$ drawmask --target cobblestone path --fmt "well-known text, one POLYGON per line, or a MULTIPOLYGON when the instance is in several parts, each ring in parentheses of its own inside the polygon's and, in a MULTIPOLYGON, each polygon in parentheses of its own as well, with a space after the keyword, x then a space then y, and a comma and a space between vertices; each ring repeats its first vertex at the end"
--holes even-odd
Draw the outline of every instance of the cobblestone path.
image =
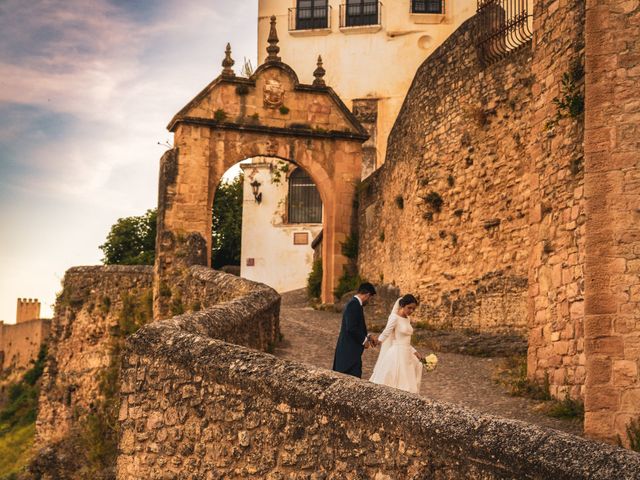
MULTIPOLYGON (((487 413, 541 425, 580 435, 582 431, 581 422, 551 418, 534 410, 538 402, 524 398, 508 396, 491 378, 494 366, 500 359, 484 358, 448 353, 438 353, 439 365, 435 372, 423 373, 421 395, 441 401, 456 403, 487 413)), ((306 299, 303 291, 287 292, 282 295, 281 328, 284 339, 275 352, 277 356, 288 359, 303 362, 330 369, 332 365, 335 345, 340 327, 341 315, 334 312, 315 310, 307 306, 306 299)), ((363 378, 368 379, 377 358, 378 349, 365 350, 363 357, 363 378)))

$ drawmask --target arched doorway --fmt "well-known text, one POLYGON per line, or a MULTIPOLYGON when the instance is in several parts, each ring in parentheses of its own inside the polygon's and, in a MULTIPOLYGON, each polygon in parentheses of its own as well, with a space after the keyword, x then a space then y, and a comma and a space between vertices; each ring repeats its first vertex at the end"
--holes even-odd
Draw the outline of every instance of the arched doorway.
POLYGON ((347 260, 342 253, 341 245, 351 233, 355 187, 361 175, 362 143, 369 137, 364 129, 331 88, 325 86, 324 72, 320 58, 314 72, 315 80, 312 85, 299 84, 297 74, 278 57, 278 41, 273 17, 267 59, 250 78, 236 77, 231 68, 233 61, 228 47, 222 74, 202 91, 173 118, 168 127, 174 134, 174 148, 163 157, 160 168, 158 243, 156 251, 156 275, 154 293, 155 317, 159 318, 168 314, 160 292, 186 266, 196 264, 211 265, 211 209, 216 188, 225 170, 248 157, 278 157, 299 166, 307 172, 317 187, 323 206, 323 279, 321 297, 323 302, 333 302, 333 292, 347 260))
MULTIPOLYGON (((309 174, 301 167, 274 157, 259 157, 241 165, 243 183, 242 222, 240 249, 240 275, 244 278, 269 285, 281 293, 307 287, 309 275, 313 269, 317 253, 311 245, 322 231, 322 220, 323 210, 322 201, 316 186, 309 174)), ((316 290, 314 281, 314 295, 320 295, 316 290)), ((214 255, 213 263, 219 263, 214 255)), ((214 199, 214 219, 216 209, 214 199)))

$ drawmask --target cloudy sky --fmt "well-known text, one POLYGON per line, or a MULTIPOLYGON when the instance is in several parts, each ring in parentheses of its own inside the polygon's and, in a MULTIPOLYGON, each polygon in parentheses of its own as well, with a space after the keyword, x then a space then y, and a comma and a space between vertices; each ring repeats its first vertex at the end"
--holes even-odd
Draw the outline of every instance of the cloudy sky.
POLYGON ((15 322, 16 297, 38 297, 43 303, 43 316, 48 316, 65 270, 70 266, 100 264, 101 254, 99 247, 116 218, 142 214, 157 204, 157 165, 164 148, 157 144, 173 141, 165 126, 173 115, 220 72, 225 44, 230 40, 237 68, 245 57, 256 63, 257 0, 0 0, 0 321, 15 322))

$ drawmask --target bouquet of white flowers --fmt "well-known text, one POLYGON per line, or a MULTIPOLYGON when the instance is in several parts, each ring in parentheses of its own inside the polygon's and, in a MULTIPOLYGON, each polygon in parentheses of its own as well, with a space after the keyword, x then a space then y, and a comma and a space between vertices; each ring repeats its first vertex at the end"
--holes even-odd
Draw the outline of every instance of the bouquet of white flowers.
POLYGON ((432 353, 420 359, 421 363, 423 364, 426 371, 433 371, 437 367, 438 361, 438 357, 434 354, 432 353))

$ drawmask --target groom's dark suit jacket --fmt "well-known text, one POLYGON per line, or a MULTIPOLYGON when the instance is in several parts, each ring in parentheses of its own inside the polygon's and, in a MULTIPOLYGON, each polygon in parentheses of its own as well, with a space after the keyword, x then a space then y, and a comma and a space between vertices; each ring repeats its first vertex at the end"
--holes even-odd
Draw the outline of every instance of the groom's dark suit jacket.
POLYGON ((336 347, 334 359, 333 370, 343 373, 361 377, 362 373, 362 362, 361 357, 364 350, 363 343, 367 335, 367 330, 365 322, 363 308, 358 299, 354 297, 346 304, 343 314, 341 328, 336 347))

